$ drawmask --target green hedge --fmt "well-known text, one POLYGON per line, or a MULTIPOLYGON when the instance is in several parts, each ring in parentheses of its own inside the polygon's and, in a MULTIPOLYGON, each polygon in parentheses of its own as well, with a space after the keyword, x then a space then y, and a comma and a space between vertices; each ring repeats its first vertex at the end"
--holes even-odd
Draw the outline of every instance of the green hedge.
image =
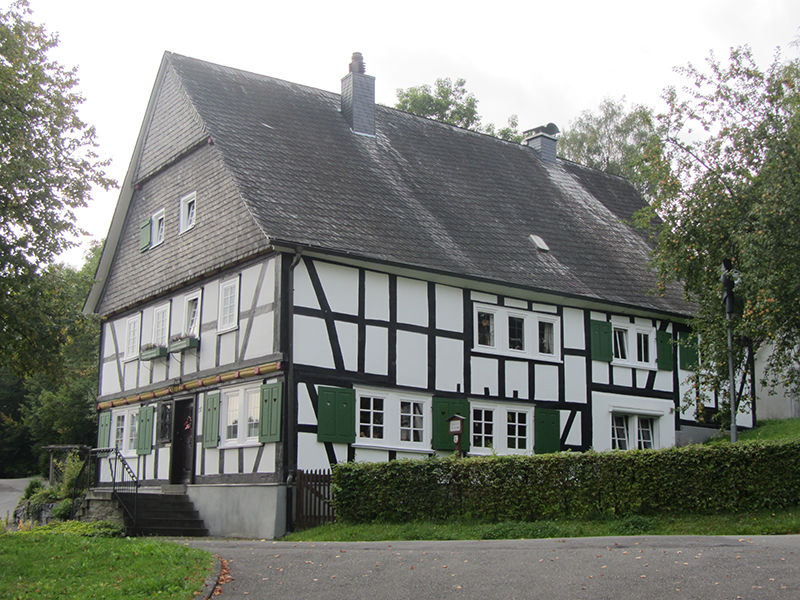
POLYGON ((527 520, 631 514, 728 512, 800 506, 800 441, 787 443, 753 443, 719 446, 693 446, 660 450, 566 453, 531 456, 502 456, 455 459, 402 460, 383 463, 349 463, 338 465, 333 470, 334 502, 339 520, 350 522, 468 519, 491 521, 527 520))

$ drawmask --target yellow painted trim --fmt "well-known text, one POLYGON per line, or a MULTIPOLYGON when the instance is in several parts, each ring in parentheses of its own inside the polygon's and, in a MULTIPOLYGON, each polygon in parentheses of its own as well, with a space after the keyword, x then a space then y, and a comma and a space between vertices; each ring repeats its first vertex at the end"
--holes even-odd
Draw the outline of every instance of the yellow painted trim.
POLYGON ((197 389, 215 384, 281 371, 282 365, 280 361, 276 361, 243 369, 228 372, 162 388, 152 391, 103 402, 97 403, 97 409, 102 410, 157 398, 162 398, 185 391, 197 389))

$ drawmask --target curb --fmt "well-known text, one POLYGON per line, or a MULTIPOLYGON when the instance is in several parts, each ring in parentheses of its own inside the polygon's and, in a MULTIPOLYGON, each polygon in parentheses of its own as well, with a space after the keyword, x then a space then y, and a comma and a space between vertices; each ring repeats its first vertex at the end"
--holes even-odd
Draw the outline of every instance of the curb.
POLYGON ((212 570, 212 574, 207 577, 202 588, 194 597, 204 600, 210 600, 216 588, 222 573, 222 561, 220 555, 215 555, 217 568, 212 570))

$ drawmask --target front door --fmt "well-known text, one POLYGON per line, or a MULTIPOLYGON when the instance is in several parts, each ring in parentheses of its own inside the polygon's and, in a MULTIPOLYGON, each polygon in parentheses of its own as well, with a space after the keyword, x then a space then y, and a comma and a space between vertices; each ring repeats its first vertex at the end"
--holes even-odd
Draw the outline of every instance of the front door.
POLYGON ((178 484, 183 483, 192 483, 194 462, 194 440, 195 436, 194 417, 194 399, 176 400, 175 405, 173 425, 170 482, 178 484))

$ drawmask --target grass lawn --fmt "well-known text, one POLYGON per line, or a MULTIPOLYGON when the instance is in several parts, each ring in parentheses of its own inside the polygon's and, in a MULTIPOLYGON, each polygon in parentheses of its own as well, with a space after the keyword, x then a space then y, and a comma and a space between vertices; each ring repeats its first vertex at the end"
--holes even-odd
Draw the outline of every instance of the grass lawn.
MULTIPOLYGON (((738 437, 740 441, 772 441, 783 442, 794 441, 800 439, 800 419, 783 419, 779 420, 769 420, 759 421, 756 428, 749 430, 742 430, 738 432, 738 437)), ((716 437, 708 441, 707 444, 719 444, 730 443, 730 437, 728 435, 724 437, 716 437)))
POLYGON ((485 523, 477 522, 425 522, 421 521, 398 524, 377 523, 365 524, 335 523, 289 534, 282 539, 288 541, 363 541, 410 540, 502 539, 543 538, 632 535, 744 535, 800 533, 800 506, 787 510, 727 514, 676 516, 631 516, 620 519, 572 520, 485 523))
POLYGON ((199 591, 213 567, 213 556, 205 551, 149 538, 89 537, 73 533, 69 524, 50 529, 46 528, 25 532, 0 533, 0 595, 5 598, 47 600, 69 598, 73 600, 94 599, 115 600, 150 599, 154 598, 187 599, 194 598, 194 592, 199 591))

